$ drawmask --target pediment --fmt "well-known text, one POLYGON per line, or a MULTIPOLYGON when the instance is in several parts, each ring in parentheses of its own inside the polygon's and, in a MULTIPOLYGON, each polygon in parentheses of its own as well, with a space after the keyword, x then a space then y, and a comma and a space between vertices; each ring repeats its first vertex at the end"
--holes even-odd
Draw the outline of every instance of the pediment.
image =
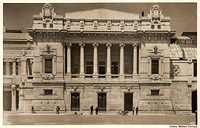
POLYGON ((128 19, 132 20, 130 19, 136 20, 134 19, 139 19, 139 14, 125 12, 113 10, 100 8, 101 9, 95 9, 91 10, 81 11, 69 13, 65 13, 65 18, 68 19, 68 18, 71 19, 128 19))

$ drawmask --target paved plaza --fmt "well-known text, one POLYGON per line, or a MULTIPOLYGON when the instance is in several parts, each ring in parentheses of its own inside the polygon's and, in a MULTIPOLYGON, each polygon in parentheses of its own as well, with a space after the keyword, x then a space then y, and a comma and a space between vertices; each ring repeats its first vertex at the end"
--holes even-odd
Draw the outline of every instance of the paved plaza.
POLYGON ((114 125, 118 124, 131 125, 141 125, 139 124, 155 125, 160 124, 165 125, 171 125, 169 124, 178 125, 194 125, 195 123, 195 115, 144 115, 127 115, 129 116, 114 115, 71 115, 63 113, 57 115, 53 113, 27 114, 4 112, 4 125, 101 125, 105 124, 109 125, 113 124, 114 125))

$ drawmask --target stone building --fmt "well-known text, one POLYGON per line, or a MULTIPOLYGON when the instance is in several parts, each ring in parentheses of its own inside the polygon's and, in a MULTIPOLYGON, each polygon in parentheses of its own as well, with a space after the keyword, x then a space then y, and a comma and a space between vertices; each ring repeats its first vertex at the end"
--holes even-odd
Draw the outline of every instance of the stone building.
POLYGON ((175 31, 171 31, 170 24, 170 17, 165 17, 158 5, 154 5, 147 16, 106 9, 98 9, 66 13, 65 16, 56 14, 51 4, 44 4, 40 15, 33 15, 33 24, 32 28, 27 28, 28 33, 20 33, 20 31, 9 31, 4 28, 3 41, 3 46, 4 74, 3 79, 4 91, 3 96, 4 100, 3 105, 5 110, 25 112, 30 112, 32 105, 36 112, 53 112, 59 105, 62 112, 71 113, 77 112, 84 113, 89 113, 91 105, 99 108, 101 114, 110 114, 125 110, 132 111, 132 108, 138 106, 140 114, 145 113, 181 113, 185 112, 190 113, 195 111, 197 103, 196 97, 197 91, 197 42, 187 34, 179 37, 175 37, 175 31))

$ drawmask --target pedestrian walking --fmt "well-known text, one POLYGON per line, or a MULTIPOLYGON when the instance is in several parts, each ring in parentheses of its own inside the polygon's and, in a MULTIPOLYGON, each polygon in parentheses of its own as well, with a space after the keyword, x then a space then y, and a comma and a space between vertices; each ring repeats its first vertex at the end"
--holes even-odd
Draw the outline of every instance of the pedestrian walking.
POLYGON ((31 110, 32 114, 35 113, 33 105, 31 110))
POLYGON ((132 114, 134 115, 135 108, 133 107, 132 109, 133 113, 132 114))
POLYGON ((98 107, 96 107, 96 115, 98 115, 98 107))
POLYGON ((139 110, 137 105, 136 110, 136 115, 138 115, 138 112, 139 110))
POLYGON ((93 106, 92 104, 90 108, 91 112, 91 115, 93 115, 93 106))
POLYGON ((58 105, 56 108, 56 114, 59 114, 60 112, 60 107, 58 105))

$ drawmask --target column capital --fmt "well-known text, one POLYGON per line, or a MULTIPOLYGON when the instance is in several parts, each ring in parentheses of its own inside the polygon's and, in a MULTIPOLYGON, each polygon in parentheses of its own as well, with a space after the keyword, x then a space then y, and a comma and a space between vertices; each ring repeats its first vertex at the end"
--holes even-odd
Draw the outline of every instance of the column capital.
POLYGON ((138 43, 133 43, 132 45, 133 47, 137 47, 138 45, 138 43))
POLYGON ((4 59, 4 62, 8 63, 12 61, 9 59, 4 59))
POLYGON ((107 43, 106 46, 109 47, 107 46, 111 47, 113 45, 111 43, 107 43))
POLYGON ((125 45, 125 43, 120 43, 119 45, 120 47, 124 47, 125 45))
POLYGON ((16 59, 16 62, 21 62, 21 59, 16 59))
POLYGON ((14 83, 12 86, 11 84, 11 89, 14 90, 16 89, 16 85, 14 83))
POLYGON ((68 47, 71 47, 72 45, 72 43, 66 43, 67 48, 68 47))
POLYGON ((12 61, 16 61, 16 57, 14 56, 12 56, 12 61))
POLYGON ((94 48, 95 47, 98 47, 99 44, 97 43, 93 43, 94 48))
POLYGON ((81 43, 78 45, 84 47, 85 45, 85 43, 81 43))
POLYGON ((26 57, 22 57, 21 59, 21 63, 22 62, 26 61, 27 58, 26 57))

